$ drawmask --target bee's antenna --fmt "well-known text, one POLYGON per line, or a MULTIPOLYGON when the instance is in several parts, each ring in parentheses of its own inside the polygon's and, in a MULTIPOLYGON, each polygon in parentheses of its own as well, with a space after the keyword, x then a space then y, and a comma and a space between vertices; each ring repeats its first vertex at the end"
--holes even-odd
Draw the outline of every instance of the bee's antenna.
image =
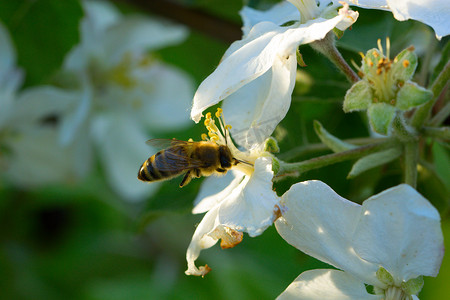
POLYGON ((235 159, 237 162, 249 165, 253 167, 253 164, 246 161, 240 160, 235 158, 235 159))

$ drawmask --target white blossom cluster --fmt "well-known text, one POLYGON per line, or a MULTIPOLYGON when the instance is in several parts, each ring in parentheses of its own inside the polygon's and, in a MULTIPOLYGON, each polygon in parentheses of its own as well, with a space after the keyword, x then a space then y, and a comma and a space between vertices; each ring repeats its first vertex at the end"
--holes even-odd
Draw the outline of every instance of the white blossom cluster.
POLYGON ((206 213, 197 226, 186 254, 188 268, 185 274, 203 276, 211 270, 208 265, 197 267, 195 263, 202 250, 212 247, 220 240, 222 248, 234 247, 242 241, 244 232, 252 237, 260 235, 273 223, 282 238, 303 252, 336 268, 311 270, 299 275, 278 298, 285 299, 417 299, 423 284, 422 276, 437 276, 443 256, 443 238, 438 211, 410 185, 403 184, 395 186, 370 197, 360 205, 339 196, 326 184, 320 181, 298 182, 280 197, 273 189, 273 182, 280 163, 269 149, 277 143, 269 137, 288 112, 297 76, 297 51, 299 46, 323 40, 332 31, 344 31, 357 21, 359 14, 349 6, 390 11, 398 21, 414 19, 432 27, 438 39, 450 33, 450 2, 446 0, 385 0, 350 1, 314 0, 293 0, 283 1, 264 12, 246 6, 241 10, 243 38, 231 44, 215 71, 201 83, 194 95, 192 79, 180 70, 157 59, 151 52, 181 42, 189 34, 184 27, 139 15, 123 15, 109 2, 85 0, 83 4, 84 16, 80 24, 80 42, 67 54, 58 76, 59 85, 37 86, 21 89, 25 73, 17 67, 14 46, 6 29, 0 23, 0 164, 3 176, 14 184, 28 187, 54 182, 78 180, 92 170, 97 156, 112 188, 121 196, 131 201, 144 199, 156 191, 159 183, 145 184, 136 179, 137 167, 153 152, 145 143, 155 131, 159 133, 190 125, 189 108, 193 96, 190 118, 198 124, 205 110, 219 103, 222 107, 216 115, 223 121, 222 128, 213 127, 214 123, 207 113, 208 127, 213 128, 218 143, 229 147, 234 158, 247 164, 234 168, 223 177, 206 177, 195 201, 193 213, 206 213), (370 294, 365 285, 374 287, 370 294))
POLYGON ((14 184, 27 187, 49 183, 74 181, 86 175, 95 165, 95 157, 99 158, 106 176, 112 187, 120 196, 131 201, 143 200, 156 191, 159 184, 144 185, 136 180, 136 167, 144 161, 152 150, 145 143, 151 133, 178 129, 190 125, 187 113, 193 93, 193 81, 186 73, 157 59, 151 52, 183 41, 189 33, 185 27, 145 16, 132 14, 125 16, 108 1, 82 1, 84 16, 79 25, 80 41, 67 55, 57 76, 58 86, 49 85, 20 89, 24 73, 17 69, 14 46, 5 28, 0 23, 0 121, 1 143, 5 153, 0 156, 4 176, 14 184))
POLYGON ((423 285, 422 276, 437 276, 443 256, 443 238, 438 211, 410 185, 402 184, 391 188, 369 198, 360 205, 340 197, 325 183, 318 181, 308 181, 295 184, 280 198, 271 188, 277 159, 264 150, 267 139, 288 111, 296 78, 297 61, 296 52, 298 46, 323 39, 333 29, 344 30, 356 22, 359 14, 348 5, 392 11, 397 20, 416 19, 432 27, 438 39, 450 33, 450 4, 445 1, 339 1, 288 0, 280 3, 265 11, 244 7, 241 12, 243 23, 243 38, 230 46, 215 71, 202 82, 194 96, 191 118, 196 122, 200 121, 204 110, 222 101, 224 120, 231 125, 230 134, 244 152, 252 154, 255 169, 245 173, 234 171, 221 178, 207 178, 203 184, 194 207, 193 213, 207 212, 195 232, 187 253, 188 269, 185 274, 203 276, 211 270, 208 265, 197 268, 194 263, 202 249, 212 247, 220 238, 222 248, 233 247, 241 241, 243 231, 253 237, 260 234, 273 222, 281 236, 289 243, 304 252, 341 270, 312 270, 303 273, 280 295, 278 299, 416 299, 423 285), (373 286, 374 293, 367 292, 366 285, 373 286))

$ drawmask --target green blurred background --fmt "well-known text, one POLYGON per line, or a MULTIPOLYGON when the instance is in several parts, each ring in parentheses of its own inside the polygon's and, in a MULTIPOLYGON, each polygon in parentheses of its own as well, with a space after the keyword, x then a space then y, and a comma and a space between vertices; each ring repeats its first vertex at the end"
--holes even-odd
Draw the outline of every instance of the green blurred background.
MULTIPOLYGON (((99 164, 89 176, 78 182, 26 190, 0 182, 0 299, 249 299, 274 299, 303 271, 315 268, 325 268, 329 266, 305 255, 286 243, 272 226, 257 238, 244 237, 244 241, 234 249, 222 250, 217 246, 201 252, 199 264, 207 263, 213 270, 204 278, 185 276, 185 253, 193 233, 202 216, 189 213, 202 179, 195 181, 182 190, 178 188, 178 179, 165 182, 157 194, 141 203, 129 203, 114 194, 105 180, 102 168, 99 164)), ((326 150, 310 151, 320 141, 314 134, 312 120, 318 120, 333 134, 343 139, 368 136, 365 115, 356 113, 345 115, 341 110, 344 93, 351 85, 327 60, 304 45, 300 49, 307 66, 299 70, 300 80, 296 86, 290 111, 274 133, 280 144, 282 160, 297 161, 328 153, 326 150)), ((0 18, 9 29, 18 52, 18 64, 27 71, 26 87, 47 83, 67 52, 78 42, 78 23, 83 13, 77 0, 0 0, 0 18)), ((238 12, 244 3, 237 0, 180 0, 175 2, 188 11, 201 12, 230 26, 213 28, 217 37, 194 28, 185 43, 160 50, 157 54, 161 59, 188 72, 198 84, 213 71, 229 44, 228 36, 233 36, 242 24, 238 12)), ((360 61, 358 53, 376 47, 377 38, 391 37, 393 56, 413 42, 420 58, 419 67, 429 69, 416 72, 423 85, 429 79, 426 75, 437 63, 446 40, 438 42, 429 28, 417 22, 396 22, 388 12, 358 9, 361 19, 337 42, 346 60, 360 61)), ((352 163, 342 163, 304 174, 300 177, 277 182, 274 187, 280 195, 299 180, 321 179, 344 197, 360 202, 375 193, 401 182, 401 161, 366 172, 352 181, 346 179, 352 163)), ((436 143, 428 145, 438 176, 420 173, 418 190, 440 210, 446 244, 449 249, 450 221, 448 217, 449 153, 445 146, 436 143)), ((446 254, 438 278, 425 278, 425 285, 420 295, 420 299, 445 299, 449 292, 450 260, 446 254)), ((148 14, 172 16, 161 10, 166 1, 153 1, 148 10, 142 10, 145 1, 115 2, 125 13, 139 11, 148 14)), ((160 138, 199 139, 203 130, 202 125, 193 125, 190 130, 166 133, 160 138)), ((271 1, 249 1, 250 5, 263 7, 271 1)), ((186 18, 189 27, 189 13, 186 18)))

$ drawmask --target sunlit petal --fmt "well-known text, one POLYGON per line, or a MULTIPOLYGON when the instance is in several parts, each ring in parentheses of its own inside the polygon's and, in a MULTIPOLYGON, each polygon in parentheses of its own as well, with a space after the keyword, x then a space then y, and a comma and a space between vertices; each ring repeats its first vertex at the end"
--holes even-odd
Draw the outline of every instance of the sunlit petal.
POLYGON ((376 295, 371 295, 367 293, 364 283, 357 278, 347 273, 341 271, 335 270, 318 269, 304 272, 299 276, 288 287, 276 300, 294 300, 296 299, 309 300, 371 300, 382 299, 382 296, 376 295))
POLYGON ((235 141, 249 150, 255 144, 261 144, 271 135, 277 125, 285 116, 290 106, 292 93, 295 83, 297 62, 295 56, 289 56, 287 59, 281 58, 275 60, 271 69, 263 75, 243 87, 228 97, 222 106, 226 123, 232 125, 230 131, 235 141))
POLYGON ((430 276, 437 276, 444 252, 443 237, 440 225, 440 217, 438 211, 424 198, 409 185, 403 184, 387 190, 370 198, 363 203, 361 218, 355 233, 354 247, 357 254, 366 260, 382 266, 398 281, 406 281, 421 275, 430 276))
POLYGON ((357 276, 364 282, 372 284, 377 283, 374 275, 379 266, 364 261, 356 255, 351 242, 355 227, 360 216, 361 208, 360 206, 339 196, 331 188, 321 181, 307 181, 294 184, 282 197, 282 203, 284 211, 283 216, 276 221, 275 225, 280 235, 290 244, 309 255, 343 270, 348 271, 357 276))
POLYGON ((199 192, 194 202, 194 208, 192 212, 195 214, 206 212, 225 199, 230 195, 233 190, 237 187, 244 178, 244 174, 240 172, 236 171, 230 171, 225 176, 217 177, 209 177, 204 180, 201 187, 199 192))
POLYGON ((280 26, 290 21, 300 21, 300 16, 299 11, 292 4, 287 1, 284 1, 276 4, 267 10, 263 11, 258 10, 245 6, 240 12, 243 22, 243 28, 244 38, 256 24, 261 22, 268 21, 280 26))

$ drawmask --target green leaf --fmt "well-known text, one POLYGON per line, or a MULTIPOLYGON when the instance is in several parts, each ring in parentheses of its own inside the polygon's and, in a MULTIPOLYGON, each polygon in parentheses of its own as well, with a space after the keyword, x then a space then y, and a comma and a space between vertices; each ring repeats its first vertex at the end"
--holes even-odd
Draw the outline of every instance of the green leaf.
POLYGON ((345 142, 334 136, 329 133, 322 125, 319 121, 315 120, 314 123, 314 128, 316 133, 322 142, 323 143, 335 152, 339 152, 344 151, 351 149, 356 148, 356 146, 349 143, 345 142))
POLYGON ((368 114, 369 120, 371 126, 374 131, 380 134, 387 135, 388 131, 393 119, 394 119, 395 115, 396 108, 388 104, 384 103, 374 103, 376 104, 371 104, 368 110, 368 114))
POLYGON ((393 76, 398 80, 405 82, 411 79, 415 72, 418 63, 417 56, 414 51, 414 47, 410 47, 405 49, 396 56, 394 60, 394 64, 392 66, 391 72, 393 72, 393 76))
POLYGON ((366 171, 373 168, 383 165, 392 161, 398 158, 402 154, 402 150, 399 148, 394 148, 372 154, 358 160, 353 166, 350 172, 346 178, 353 178, 366 171))
POLYGON ((450 41, 447 41, 447 42, 443 48, 442 50, 442 54, 439 62, 435 68, 430 80, 430 86, 442 71, 450 59, 450 41))
POLYGON ((307 66, 305 62, 304 61, 303 57, 298 48, 297 47, 296 54, 297 62, 300 67, 305 67, 307 66))
POLYGON ((429 200, 434 207, 443 215, 447 215, 450 207, 450 196, 449 182, 450 180, 448 176, 449 173, 448 168, 448 157, 445 159, 441 159, 437 155, 435 158, 436 161, 434 165, 421 161, 418 170, 418 177, 417 190, 429 200))
POLYGON ((424 285, 424 283, 423 276, 418 276, 420 277, 413 278, 409 280, 406 282, 402 282, 401 286, 404 291, 408 294, 411 295, 417 295, 422 289, 424 285))
POLYGON ((364 80, 360 80, 351 87, 347 92, 344 99, 343 108, 344 112, 349 112, 368 109, 369 105, 372 103, 373 93, 371 88, 368 82, 364 80))
POLYGON ((63 1, 55 0, 41 0, 37 1, 21 0, 15 0, 13 1, 0 1, 0 17, 8 28, 18 53, 18 64, 26 70, 26 85, 40 84, 46 81, 60 66, 66 53, 78 42, 78 24, 83 14, 79 1, 73 0, 67 0, 63 1))
POLYGON ((278 143, 276 139, 272 137, 270 137, 266 139, 264 147, 264 151, 266 151, 272 153, 279 153, 280 149, 279 148, 278 143))
POLYGON ((338 39, 342 38, 344 34, 344 31, 342 31, 336 28, 332 28, 334 29, 332 30, 335 35, 338 39))
POLYGON ((397 98, 396 107, 402 110, 408 110, 412 108, 420 105, 432 99, 433 95, 431 91, 424 88, 420 86, 413 82, 409 82, 411 81, 405 83, 403 87, 399 90, 397 94, 397 98))

